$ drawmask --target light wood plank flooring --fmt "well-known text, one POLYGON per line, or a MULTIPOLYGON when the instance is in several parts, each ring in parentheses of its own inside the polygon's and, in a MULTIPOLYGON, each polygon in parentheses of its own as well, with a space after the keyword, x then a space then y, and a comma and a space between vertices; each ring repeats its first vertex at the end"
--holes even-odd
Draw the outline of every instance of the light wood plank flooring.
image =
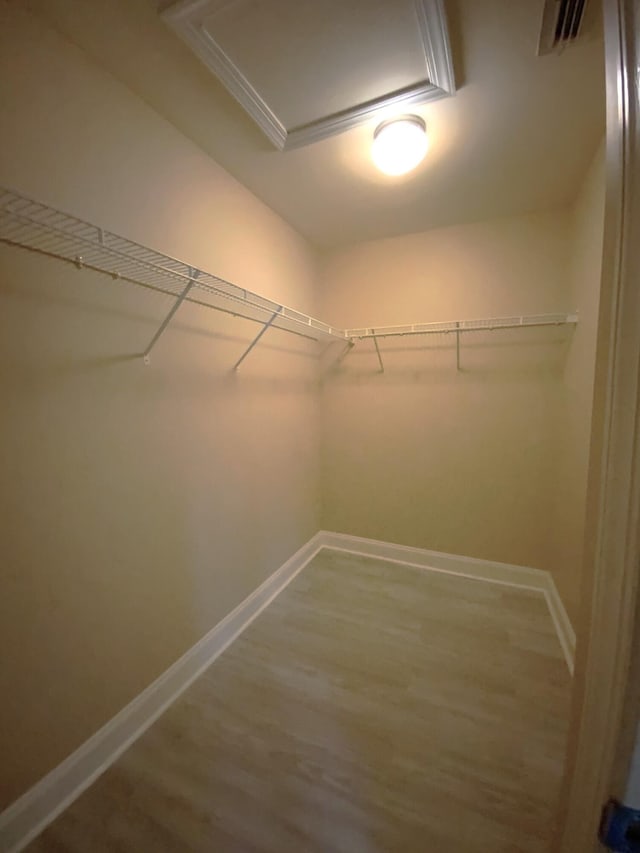
POLYGON ((571 684, 544 600, 539 594, 324 550, 203 676, 89 789, 29 846, 29 851, 136 851, 219 851, 223 853, 440 853, 541 853, 548 850, 560 784, 571 684))

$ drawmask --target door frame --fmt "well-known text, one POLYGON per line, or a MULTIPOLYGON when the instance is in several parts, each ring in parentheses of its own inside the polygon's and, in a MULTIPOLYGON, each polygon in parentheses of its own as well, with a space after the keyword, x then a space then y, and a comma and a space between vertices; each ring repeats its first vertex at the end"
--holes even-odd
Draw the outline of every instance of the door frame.
POLYGON ((640 602, 638 593, 640 566, 640 149, 639 138, 640 0, 603 0, 607 105, 606 158, 606 186, 602 276, 587 503, 583 600, 579 619, 575 682, 563 801, 559 817, 556 850, 560 853, 582 853, 602 849, 596 838, 602 807, 611 795, 623 797, 640 708, 636 684, 640 673, 640 602))

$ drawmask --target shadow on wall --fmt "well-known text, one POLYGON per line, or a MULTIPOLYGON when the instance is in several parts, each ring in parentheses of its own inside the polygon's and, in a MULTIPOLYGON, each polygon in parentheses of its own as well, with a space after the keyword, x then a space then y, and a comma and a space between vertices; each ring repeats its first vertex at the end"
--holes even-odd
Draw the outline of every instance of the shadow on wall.
POLYGON ((1 293, 18 312, 29 318, 22 331, 22 346, 7 347, 2 370, 10 384, 48 385, 54 380, 117 368, 137 371, 149 390, 166 388, 166 373, 179 374, 181 382, 193 390, 207 382, 209 392, 237 388, 281 392, 305 392, 317 388, 315 369, 321 353, 320 346, 314 341, 273 328, 260 340, 259 347, 237 373, 232 366, 261 329, 263 324, 190 304, 183 305, 152 353, 151 365, 142 362, 142 353, 175 301, 172 297, 124 282, 105 281, 103 276, 89 270, 77 271, 64 264, 56 264, 53 281, 49 282, 37 274, 49 260, 38 255, 9 247, 3 250, 10 264, 17 263, 38 272, 30 277, 16 277, 20 284, 15 286, 12 275, 4 276, 1 293), (44 347, 47 358, 31 359, 29 352, 44 347), (210 350, 198 346, 198 337, 210 342, 210 350), (70 345, 62 348, 57 341, 66 334, 70 345), (300 366, 300 360, 308 362, 314 373, 300 366), (80 351, 72 338, 84 341, 80 351), (34 316, 48 319, 41 324, 34 320, 34 316), (197 349, 200 357, 193 358, 197 349))

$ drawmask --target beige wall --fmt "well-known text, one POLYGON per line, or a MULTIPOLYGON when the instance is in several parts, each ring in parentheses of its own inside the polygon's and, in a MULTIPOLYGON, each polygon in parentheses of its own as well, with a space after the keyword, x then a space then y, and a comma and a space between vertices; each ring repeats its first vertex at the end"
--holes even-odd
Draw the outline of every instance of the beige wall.
POLYGON ((554 572, 559 590, 574 624, 577 622, 582 589, 583 549, 587 481, 593 399, 593 391, 602 262, 605 180, 605 151, 603 142, 593 159, 572 212, 570 239, 570 283, 572 304, 579 309, 580 321, 573 337, 564 368, 562 398, 562 420, 564 427, 559 433, 558 482, 556 493, 556 537, 554 572))
POLYGON ((604 203, 604 146, 599 147, 574 206, 567 211, 457 227, 357 245, 325 256, 321 311, 332 323, 356 326, 578 310, 580 321, 574 331, 555 329, 479 333, 462 337, 462 371, 456 370, 454 337, 380 339, 386 371, 381 375, 372 342, 362 342, 335 368, 326 371, 323 392, 323 528, 395 542, 552 570, 571 620, 576 620, 581 591, 582 549, 600 281, 604 203))
POLYGON ((338 370, 327 372, 320 409, 314 346, 271 331, 236 377, 228 370, 257 327, 185 305, 147 367, 136 357, 169 307, 169 300, 3 246, 0 252, 0 446, 3 457, 0 505, 3 544, 0 610, 3 655, 0 682, 1 808, 53 767, 199 638, 321 526, 417 546, 552 569, 570 608, 576 601, 595 314, 600 165, 594 166, 576 210, 459 227, 350 247, 325 258, 321 304, 315 305, 317 259, 301 237, 171 126, 41 21, 0 0, 0 182, 342 326, 580 309, 582 326, 574 336, 561 329, 485 333, 463 338, 461 372, 456 372, 452 337, 399 339, 382 343, 387 372, 380 376, 371 344, 359 344, 338 370))
MULTIPOLYGON (((323 526, 353 534, 453 553, 549 569, 554 567, 554 508, 557 438, 561 415, 562 375, 571 332, 557 328, 486 332, 462 337, 462 371, 456 372, 454 337, 400 338, 381 341, 386 373, 380 375, 372 342, 359 343, 337 371, 326 375, 323 394, 323 526)), ((328 256, 324 271, 322 312, 332 323, 369 325, 563 311, 575 308, 569 281, 570 215, 562 212, 457 227, 358 245, 328 256)))
MULTIPOLYGON (((172 303, 165 298, 12 248, 0 247, 0 418, 2 558, 0 597, 0 701, 1 809, 60 761, 175 660, 318 529, 318 400, 315 346, 281 332, 270 332, 236 376, 228 370, 258 327, 198 307, 184 306, 146 368, 137 356, 172 303)), ((317 259, 298 235, 172 127, 60 37, 13 5, 0 3, 0 182, 291 304, 313 311, 317 259)))

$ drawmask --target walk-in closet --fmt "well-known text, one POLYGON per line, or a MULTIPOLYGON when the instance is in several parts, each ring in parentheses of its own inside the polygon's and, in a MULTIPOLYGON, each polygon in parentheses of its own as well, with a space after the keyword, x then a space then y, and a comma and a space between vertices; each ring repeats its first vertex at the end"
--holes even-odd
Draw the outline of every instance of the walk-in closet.
POLYGON ((601 299, 607 177, 605 38, 601 4, 456 0, 354 0, 324 4, 286 0, 0 0, 0 416, 1 484, 0 849, 10 851, 172 851, 366 853, 557 851, 576 710, 576 657, 592 582, 585 557, 601 299))

